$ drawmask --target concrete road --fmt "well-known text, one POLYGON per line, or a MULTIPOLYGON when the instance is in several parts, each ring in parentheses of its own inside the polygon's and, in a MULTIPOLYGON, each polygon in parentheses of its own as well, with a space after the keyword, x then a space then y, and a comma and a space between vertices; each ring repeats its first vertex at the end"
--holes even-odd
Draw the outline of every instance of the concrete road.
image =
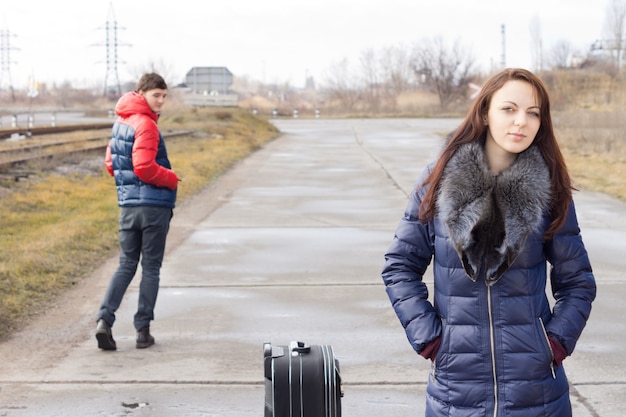
MULTIPOLYGON (((383 256, 404 209, 408 194, 424 165, 436 154, 443 136, 456 126, 459 120, 313 120, 297 119, 273 121, 285 134, 237 166, 206 191, 176 210, 162 272, 162 285, 152 329, 158 344, 147 350, 135 350, 132 317, 136 305, 137 282, 130 287, 113 330, 119 351, 100 352, 93 337, 95 313, 117 260, 112 259, 61 299, 59 305, 0 347, 0 416, 174 416, 249 417, 262 415, 264 398, 262 359, 262 343, 286 344, 295 339, 312 344, 331 344, 340 360, 344 385, 343 415, 347 417, 403 417, 424 415, 424 388, 430 364, 413 352, 391 308, 380 277, 383 256)), ((626 294, 626 204, 597 193, 579 192, 575 196, 582 228, 600 288, 592 316, 574 355, 565 362, 571 382, 575 417, 623 417, 626 403, 624 298, 626 294)))

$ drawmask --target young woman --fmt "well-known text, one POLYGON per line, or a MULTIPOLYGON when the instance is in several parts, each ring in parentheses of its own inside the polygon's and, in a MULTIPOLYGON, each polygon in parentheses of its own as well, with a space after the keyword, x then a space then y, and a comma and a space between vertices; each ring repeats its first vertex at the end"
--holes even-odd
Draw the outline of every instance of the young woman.
POLYGON ((426 416, 500 416, 515 417, 544 416, 564 417, 571 416, 568 382, 561 363, 572 352, 589 316, 596 289, 591 267, 579 230, 572 197, 572 185, 553 131, 548 94, 542 81, 531 72, 521 69, 506 69, 488 80, 458 129, 450 135, 437 161, 428 166, 413 193, 387 253, 382 275, 389 298, 413 348, 432 362, 426 397, 426 416), (428 301, 428 288, 421 278, 433 258, 434 302, 428 301), (550 266, 550 284, 555 303, 551 306, 545 293, 549 262, 550 266))

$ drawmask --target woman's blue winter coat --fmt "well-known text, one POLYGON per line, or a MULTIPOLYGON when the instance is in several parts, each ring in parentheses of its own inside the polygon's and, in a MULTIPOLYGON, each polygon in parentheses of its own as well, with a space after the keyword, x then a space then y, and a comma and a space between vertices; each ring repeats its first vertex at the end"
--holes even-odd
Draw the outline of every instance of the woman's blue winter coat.
POLYGON ((541 228, 532 232, 520 254, 510 268, 498 282, 489 287, 481 277, 475 283, 467 277, 457 253, 450 242, 447 230, 438 216, 425 224, 417 219, 425 189, 417 187, 410 197, 407 208, 385 257, 386 261, 382 274, 390 300, 413 348, 419 353, 431 341, 441 335, 441 345, 432 366, 427 388, 426 416, 483 417, 487 416, 514 417, 548 416, 563 417, 571 415, 567 378, 562 366, 554 366, 548 335, 559 341, 568 353, 572 353, 589 315, 596 288, 588 256, 581 238, 573 203, 570 207, 566 222, 551 240, 544 241, 543 234, 550 220, 546 217, 541 228), (434 302, 429 301, 428 285, 421 279, 433 258, 434 288, 434 302), (551 289, 554 299, 552 306, 546 295, 548 263, 551 289))

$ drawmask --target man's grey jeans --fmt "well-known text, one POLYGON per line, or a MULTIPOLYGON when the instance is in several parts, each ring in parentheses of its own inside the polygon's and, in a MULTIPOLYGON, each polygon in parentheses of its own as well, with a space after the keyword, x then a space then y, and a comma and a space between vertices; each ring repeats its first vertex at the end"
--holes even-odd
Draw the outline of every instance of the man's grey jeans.
POLYGON ((138 264, 141 257, 142 276, 140 284, 137 311, 134 317, 134 325, 137 331, 149 326, 154 317, 154 309, 159 288, 160 274, 170 222, 173 215, 173 209, 168 207, 142 206, 135 207, 121 207, 119 222, 119 236, 120 252, 119 265, 110 282, 100 308, 98 319, 103 319, 112 326, 115 320, 115 313, 120 306, 125 293, 137 270, 138 264))

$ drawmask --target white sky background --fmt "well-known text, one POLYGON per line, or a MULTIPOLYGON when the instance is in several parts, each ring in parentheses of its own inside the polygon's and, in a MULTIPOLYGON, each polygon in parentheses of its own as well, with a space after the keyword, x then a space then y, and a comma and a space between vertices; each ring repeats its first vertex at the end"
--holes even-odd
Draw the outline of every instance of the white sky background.
MULTIPOLYGON (((308 0, 304 2, 295 0, 90 0, 3 0, 0 9, 0 29, 10 31, 11 82, 15 88, 25 88, 30 78, 47 83, 70 81, 75 85, 90 86, 103 84, 106 72, 105 23, 114 19, 118 25, 118 73, 121 82, 133 81, 153 64, 165 75, 170 86, 183 82, 186 71, 195 66, 226 66, 236 76, 245 76, 268 83, 289 83, 294 86, 303 86, 307 75, 313 76, 318 84, 324 82, 331 67, 345 57, 356 66, 360 54, 367 49, 378 51, 391 46, 412 46, 421 39, 439 36, 449 43, 459 40, 468 47, 484 70, 501 61, 502 49, 501 24, 506 26, 506 65, 532 69, 530 22, 539 20, 544 51, 563 39, 585 52, 595 40, 602 38, 607 0, 526 0, 517 2, 498 0, 308 0), (115 17, 108 19, 111 6, 115 17)), ((4 72, 0 81, 6 86, 8 75, 4 72)))

